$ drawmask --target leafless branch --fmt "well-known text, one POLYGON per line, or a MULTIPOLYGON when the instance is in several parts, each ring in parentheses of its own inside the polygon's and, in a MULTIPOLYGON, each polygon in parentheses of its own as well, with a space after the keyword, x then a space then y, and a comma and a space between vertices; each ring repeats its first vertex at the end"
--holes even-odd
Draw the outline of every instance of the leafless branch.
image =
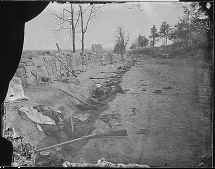
POLYGON ((84 33, 85 33, 88 27, 89 21, 91 20, 91 16, 93 12, 94 4, 91 8, 89 17, 88 18, 84 31, 84 33))
POLYGON ((65 18, 59 16, 55 13, 48 9, 46 9, 54 15, 61 20, 65 21, 63 22, 67 22, 71 23, 71 20, 67 19, 63 19, 65 18))
POLYGON ((78 15, 78 19, 77 19, 75 24, 74 27, 76 28, 78 22, 80 17, 80 15, 78 15))
POLYGON ((68 10, 64 8, 63 11, 63 12, 66 11, 70 13, 71 15, 71 11, 68 10))
POLYGON ((87 7, 83 10, 82 8, 82 12, 85 13, 85 11, 89 8, 91 7, 89 6, 87 7))

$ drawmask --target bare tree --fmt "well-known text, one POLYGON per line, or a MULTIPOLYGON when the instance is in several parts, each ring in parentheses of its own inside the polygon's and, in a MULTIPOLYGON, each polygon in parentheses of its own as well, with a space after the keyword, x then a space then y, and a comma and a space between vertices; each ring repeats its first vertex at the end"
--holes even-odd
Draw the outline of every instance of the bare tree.
POLYGON ((122 59, 124 59, 123 55, 125 54, 125 49, 129 41, 129 35, 128 33, 126 37, 125 32, 122 26, 118 26, 120 27, 117 27, 117 33, 115 45, 114 52, 118 54, 121 54, 122 55, 122 59))
POLYGON ((84 37, 87 30, 90 22, 95 20, 93 20, 100 12, 100 8, 95 6, 96 5, 93 5, 91 4, 84 9, 83 6, 84 5, 79 4, 79 14, 81 22, 81 34, 82 50, 82 54, 84 51, 84 37), (84 22, 84 15, 86 15, 85 20, 86 18, 86 22, 84 22), (89 8, 89 13, 88 11, 89 8))
POLYGON ((75 13, 74 10, 73 4, 71 2, 70 5, 70 10, 69 10, 65 8, 63 9, 61 14, 58 13, 54 11, 47 9, 48 11, 56 17, 55 27, 57 27, 57 29, 53 31, 57 32, 65 30, 69 30, 70 32, 70 36, 72 36, 73 48, 73 53, 77 52, 76 51, 75 46, 76 30, 77 25, 80 17, 79 13, 75 13), (77 16, 75 20, 75 15, 77 16))

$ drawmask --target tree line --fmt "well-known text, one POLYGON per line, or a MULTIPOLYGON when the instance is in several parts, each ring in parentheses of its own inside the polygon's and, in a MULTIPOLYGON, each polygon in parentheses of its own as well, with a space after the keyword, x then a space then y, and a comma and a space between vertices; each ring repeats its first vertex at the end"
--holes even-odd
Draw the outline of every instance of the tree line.
POLYGON ((206 13, 206 12, 201 5, 197 2, 193 2, 187 7, 188 6, 183 6, 183 14, 181 18, 180 16, 178 23, 174 25, 170 25, 165 21, 163 21, 158 32, 157 27, 153 24, 152 29, 151 27, 149 39, 146 38, 146 37, 139 34, 135 42, 131 45, 130 49, 134 50, 136 48, 141 48, 150 47, 154 49, 155 48, 155 44, 160 40, 162 40, 162 44, 164 47, 166 53, 166 48, 168 44, 168 40, 172 40, 174 45, 174 43, 177 43, 182 41, 186 41, 188 42, 187 46, 192 45, 192 34, 195 33, 201 33, 205 30, 209 37, 212 32, 212 24, 209 17, 206 13))
MULTIPOLYGON (((173 25, 168 24, 166 21, 163 21, 158 31, 154 23, 150 30, 150 36, 147 38, 146 36, 139 34, 135 42, 131 45, 130 49, 140 48, 144 48, 149 47, 154 49, 157 42, 161 40, 166 52, 166 47, 168 44, 168 40, 172 40, 174 44, 186 40, 189 42, 191 39, 191 34, 194 32, 199 33, 205 30, 209 35, 212 31, 212 24, 208 16, 202 6, 197 2, 192 2, 188 7, 184 6, 184 14, 179 20, 177 24, 173 25)), ((54 25, 58 28, 54 31, 58 31, 67 30, 70 34, 70 38, 72 38, 72 45, 73 53, 77 52, 75 44, 76 38, 80 39, 82 43, 82 53, 84 50, 84 38, 90 23, 95 21, 94 20, 99 13, 101 13, 100 7, 99 7, 94 4, 74 4, 70 2, 67 2, 70 6, 70 8, 64 8, 60 14, 54 11, 47 9, 48 11, 56 17, 56 25, 54 25), (81 38, 77 37, 77 33, 81 33, 81 38)), ((114 52, 120 54, 124 54, 129 41, 129 33, 126 34, 124 28, 120 26, 116 28, 117 35, 114 48, 114 52)), ((57 2, 61 4, 66 2, 57 2)), ((190 43, 187 44, 190 45, 190 43)))

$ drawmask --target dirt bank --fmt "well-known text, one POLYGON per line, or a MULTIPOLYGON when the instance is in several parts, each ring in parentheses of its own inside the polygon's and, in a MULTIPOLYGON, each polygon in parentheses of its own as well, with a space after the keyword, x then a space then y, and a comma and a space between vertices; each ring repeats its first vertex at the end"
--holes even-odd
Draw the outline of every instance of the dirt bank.
MULTIPOLYGON (((211 147, 211 123, 210 119, 211 105, 211 89, 209 83, 209 73, 208 69, 204 69, 203 62, 192 58, 193 59, 165 59, 159 60, 155 59, 139 60, 134 67, 123 76, 122 88, 127 88, 131 91, 126 94, 117 94, 117 96, 113 101, 109 103, 109 109, 102 114, 111 114, 115 112, 119 113, 123 117, 121 121, 123 125, 115 128, 127 128, 129 137, 125 138, 108 138, 92 139, 80 150, 79 154, 72 159, 67 159, 73 162, 78 162, 83 158, 85 162, 96 163, 99 158, 103 157, 108 161, 127 164, 132 163, 145 164, 154 167, 196 167, 205 155, 206 156, 211 147)), ((106 129, 108 125, 97 119, 97 130, 106 129)))
MULTIPOLYGON (((24 136, 27 141, 35 145, 38 149, 53 145, 59 143, 57 138, 53 138, 52 136, 48 136, 42 132, 37 129, 36 124, 29 121, 24 120, 18 113, 18 109, 23 106, 31 107, 39 105, 51 106, 55 110, 59 110, 64 114, 65 119, 69 119, 75 113, 81 113, 79 114, 87 113, 91 115, 87 120, 87 124, 85 123, 77 126, 79 127, 74 126, 74 132, 72 137, 68 138, 73 139, 80 137, 84 135, 89 135, 92 131, 94 127, 95 120, 99 118, 99 113, 108 108, 105 105, 95 111, 91 110, 85 111, 81 110, 77 105, 81 105, 82 103, 76 99, 66 94, 58 89, 62 89, 67 92, 70 93, 77 98, 85 102, 87 101, 86 99, 90 97, 95 89, 98 83, 102 84, 106 81, 105 78, 113 75, 112 71, 113 73, 118 67, 122 67, 127 63, 123 60, 122 62, 100 67, 92 68, 78 75, 78 79, 80 80, 80 83, 76 85, 72 83, 68 83, 56 82, 38 86, 31 86, 25 89, 25 94, 30 100, 22 100, 15 102, 5 103, 6 111, 6 124, 5 128, 14 127, 16 134, 24 136), (78 133, 80 128, 83 132, 78 133), (94 77, 99 79, 90 79, 94 77)), ((79 142, 77 146, 74 147, 78 150, 86 143, 79 142)), ((114 96, 105 100, 104 104, 110 101, 114 96)), ((66 126, 66 128, 70 128, 72 126, 66 126)), ((75 149, 73 149, 73 154, 74 156, 75 149)), ((68 130, 67 134, 71 130, 68 130)))
POLYGON ((109 75, 106 73, 101 73, 101 71, 106 72, 110 72, 116 70, 119 66, 124 64, 126 62, 120 62, 122 63, 117 63, 109 65, 92 68, 85 72, 78 74, 78 79, 80 80, 80 84, 76 85, 72 83, 64 83, 56 81, 52 83, 39 86, 34 86, 34 85, 27 87, 29 88, 24 88, 25 95, 30 99, 28 100, 15 101, 11 103, 5 103, 6 111, 7 112, 6 119, 6 128, 13 126, 18 133, 25 135, 26 139, 32 143, 37 145, 40 139, 44 138, 45 135, 37 130, 34 123, 29 122, 24 120, 17 114, 17 110, 22 106, 35 106, 40 104, 53 107, 57 110, 57 109, 61 110, 66 118, 74 113, 77 109, 76 104, 80 104, 80 102, 76 100, 59 90, 59 88, 71 93, 75 96, 81 100, 85 100, 90 96, 93 89, 96 83, 102 83, 105 81, 104 79, 94 80, 89 79, 89 77, 104 77, 109 75))

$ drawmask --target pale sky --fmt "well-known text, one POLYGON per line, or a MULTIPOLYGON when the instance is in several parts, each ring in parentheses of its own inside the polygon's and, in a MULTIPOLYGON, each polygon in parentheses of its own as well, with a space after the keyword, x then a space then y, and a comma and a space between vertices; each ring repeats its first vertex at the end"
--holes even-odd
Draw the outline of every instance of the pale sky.
MULTIPOLYGON (((130 39, 128 46, 129 49, 131 45, 135 40, 139 34, 146 36, 149 40, 148 36, 150 35, 150 29, 154 23, 158 31, 159 31, 161 23, 165 21, 171 25, 177 24, 178 20, 178 16, 181 16, 183 14, 183 10, 182 6, 190 3, 176 2, 138 2, 134 4, 140 4, 140 9, 134 6, 134 9, 128 9, 134 3, 126 3, 118 4, 114 3, 108 4, 96 4, 101 7, 101 13, 97 15, 95 22, 91 22, 87 31, 85 35, 85 48, 90 49, 93 44, 101 44, 105 48, 113 48, 116 34, 116 28, 121 25, 129 35, 130 39)), ((61 49, 72 49, 72 39, 69 40, 70 35, 69 32, 64 31, 59 33, 56 33, 53 31, 55 23, 55 16, 50 13, 47 9, 60 13, 66 6, 69 10, 71 5, 65 4, 50 3, 44 11, 39 15, 37 17, 26 23, 25 29, 25 33, 24 50, 55 50, 57 49, 55 44, 58 43, 61 49)), ((76 37, 76 48, 79 49, 81 48, 81 41, 76 37)), ((81 33, 76 33, 77 37, 81 37, 81 33)), ((77 27, 77 30, 80 30, 80 27, 77 27)), ((160 46, 160 43, 156 44, 160 46)))

